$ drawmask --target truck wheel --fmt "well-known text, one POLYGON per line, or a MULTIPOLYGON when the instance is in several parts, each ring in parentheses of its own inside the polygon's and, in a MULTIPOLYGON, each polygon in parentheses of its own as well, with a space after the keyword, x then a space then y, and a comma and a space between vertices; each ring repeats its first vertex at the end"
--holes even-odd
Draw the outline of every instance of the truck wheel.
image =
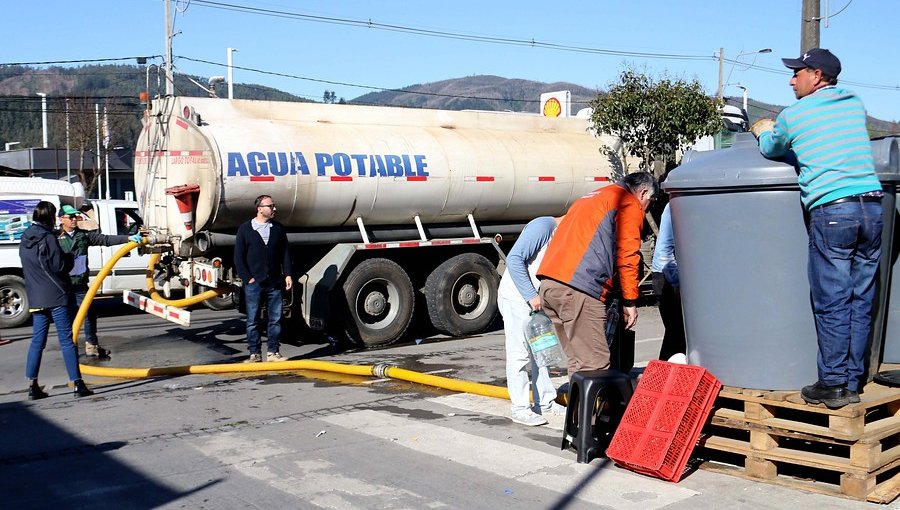
POLYGON ((499 277, 490 261, 482 255, 467 253, 451 258, 436 268, 427 278, 424 291, 429 315, 433 326, 440 331, 452 336, 461 336, 480 332, 489 326, 497 312, 497 290, 499 283, 499 277))
POLYGON ((21 277, 14 275, 5 275, 0 277, 0 328, 9 328, 21 326, 27 322, 31 316, 26 293, 24 281, 21 277))
POLYGON ((343 284, 343 288, 351 319, 346 326, 347 333, 352 339, 361 341, 366 347, 371 347, 390 344, 400 338, 409 326, 413 315, 414 305, 414 289, 408 276, 402 268, 394 262, 383 258, 374 258, 363 261, 353 269, 343 284))
POLYGON ((207 299, 208 300, 203 301, 203 305, 210 310, 218 311, 229 310, 235 308, 234 295, 233 293, 228 293, 216 297, 207 299))
POLYGON ((405 271, 395 262, 385 259, 377 258, 363 261, 351 271, 344 284, 344 292, 352 321, 347 325, 349 336, 360 341, 368 348, 393 343, 402 336, 412 319, 415 297, 412 285, 405 271))

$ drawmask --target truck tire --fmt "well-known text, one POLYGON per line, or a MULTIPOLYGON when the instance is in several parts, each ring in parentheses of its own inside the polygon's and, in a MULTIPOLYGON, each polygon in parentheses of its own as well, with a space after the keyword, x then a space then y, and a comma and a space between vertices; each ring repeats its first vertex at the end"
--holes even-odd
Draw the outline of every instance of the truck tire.
POLYGON ((228 293, 217 297, 206 299, 208 300, 203 301, 203 305, 210 310, 219 311, 229 310, 235 308, 233 293, 228 293))
POLYGON ((0 277, 0 328, 11 328, 20 326, 24 324, 29 320, 31 316, 23 278, 16 275, 5 275, 0 277))
POLYGON ((363 261, 352 270, 343 285, 343 289, 350 315, 350 319, 345 326, 345 331, 352 340, 361 342, 366 348, 390 344, 399 339, 407 329, 413 316, 414 306, 414 289, 408 276, 401 266, 392 261, 382 258, 374 258, 363 261))
POLYGON ((491 324, 497 312, 497 291, 499 283, 499 276, 490 261, 480 254, 467 253, 453 257, 436 268, 427 278, 424 291, 429 315, 433 326, 438 330, 452 336, 462 336, 481 332, 491 324))

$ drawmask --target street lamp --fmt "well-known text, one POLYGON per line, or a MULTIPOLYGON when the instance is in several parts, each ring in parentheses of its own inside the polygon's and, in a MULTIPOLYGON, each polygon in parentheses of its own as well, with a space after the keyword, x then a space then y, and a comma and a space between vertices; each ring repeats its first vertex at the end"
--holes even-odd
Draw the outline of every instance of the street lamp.
POLYGON ((743 111, 747 113, 748 103, 748 91, 747 87, 743 85, 739 83, 735 85, 736 87, 742 90, 743 102, 743 111))
POLYGON ((47 106, 47 94, 39 92, 35 94, 42 97, 42 122, 43 144, 43 148, 48 148, 48 139, 47 106))
POLYGON ((736 64, 741 56, 754 54, 754 59, 747 66, 747 68, 751 67, 754 63, 758 54, 769 53, 773 52, 771 48, 765 48, 750 52, 742 52, 737 55, 733 61, 732 67, 729 71, 727 80, 724 75, 724 62, 725 64, 724 48, 720 48, 718 57, 719 61, 719 74, 718 91, 717 96, 720 100, 724 98, 724 92, 725 84, 730 78, 736 64))

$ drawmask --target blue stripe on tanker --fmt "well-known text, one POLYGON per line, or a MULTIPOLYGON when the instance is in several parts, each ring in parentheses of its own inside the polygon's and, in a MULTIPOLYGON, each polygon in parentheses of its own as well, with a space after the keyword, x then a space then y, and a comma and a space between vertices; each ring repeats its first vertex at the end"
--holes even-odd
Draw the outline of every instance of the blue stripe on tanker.
MULTIPOLYGON (((316 175, 321 176, 331 175, 344 176, 375 177, 428 176, 426 155, 379 155, 335 153, 314 153, 316 175)), ((263 176, 310 175, 310 168, 302 152, 251 152, 247 153, 229 152, 227 156, 227 177, 246 176, 263 176)))

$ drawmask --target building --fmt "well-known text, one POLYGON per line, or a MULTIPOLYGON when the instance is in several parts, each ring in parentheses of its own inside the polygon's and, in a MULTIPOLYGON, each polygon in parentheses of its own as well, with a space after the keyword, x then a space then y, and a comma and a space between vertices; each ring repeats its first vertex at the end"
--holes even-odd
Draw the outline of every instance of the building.
MULTIPOLYGON (((79 168, 94 169, 97 162, 94 152, 69 151, 68 158, 66 149, 29 148, 0 152, 0 176, 19 176, 66 180, 68 175, 69 182, 77 182, 79 178, 79 168)), ((109 151, 108 168, 109 193, 107 193, 107 164, 105 157, 99 164, 100 171, 98 184, 92 188, 87 198, 134 199, 133 149, 120 148, 109 151), (102 191, 102 196, 98 195, 102 191)))

